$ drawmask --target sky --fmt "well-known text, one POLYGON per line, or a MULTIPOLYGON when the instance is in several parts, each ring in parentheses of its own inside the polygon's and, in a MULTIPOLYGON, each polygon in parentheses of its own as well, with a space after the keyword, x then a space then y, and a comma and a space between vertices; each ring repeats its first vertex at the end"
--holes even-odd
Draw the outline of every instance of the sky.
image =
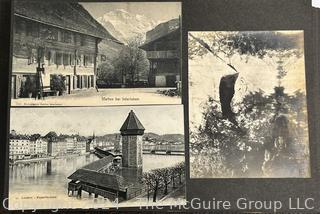
POLYGON ((85 136, 91 136, 94 131, 97 136, 99 136, 107 134, 118 133, 123 123, 131 110, 133 110, 145 128, 145 132, 152 132, 158 134, 184 134, 183 117, 183 109, 181 105, 168 105, 164 106, 137 106, 131 107, 127 106, 115 107, 92 107, 70 108, 66 107, 62 108, 11 108, 11 130, 14 129, 17 133, 24 134, 33 134, 38 133, 44 135, 50 131, 54 131, 59 134, 61 133, 66 134, 78 134, 85 136))
POLYGON ((104 15, 105 13, 119 9, 123 9, 131 13, 135 14, 144 15, 149 18, 155 21, 166 21, 175 18, 179 17, 181 14, 181 2, 106 2, 102 3, 98 3, 79 3, 86 9, 87 9, 90 14, 96 19, 104 15))
POLYGON ((312 0, 312 5, 315 7, 320 8, 320 0, 312 0))

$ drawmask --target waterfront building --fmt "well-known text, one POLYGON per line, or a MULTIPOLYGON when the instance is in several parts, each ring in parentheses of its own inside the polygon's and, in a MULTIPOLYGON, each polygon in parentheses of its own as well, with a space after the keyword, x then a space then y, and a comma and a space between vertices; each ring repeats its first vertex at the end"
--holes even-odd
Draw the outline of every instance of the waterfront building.
POLYGON ((146 40, 144 44, 140 48, 146 51, 148 59, 150 63, 150 68, 149 72, 148 81, 150 86, 163 87, 178 87, 178 84, 181 80, 181 67, 180 63, 181 53, 181 36, 180 19, 174 19, 167 22, 160 24, 151 30, 146 33, 146 40))
POLYGON ((56 2, 15 1, 13 15, 13 46, 12 69, 12 98, 28 97, 35 96, 41 91, 44 95, 50 95, 56 92, 69 94, 84 89, 94 88, 96 83, 96 73, 98 50, 98 45, 104 38, 110 42, 119 42, 113 38, 105 28, 100 24, 78 3, 56 2), (65 86, 61 88, 61 83, 65 86))
POLYGON ((47 140, 43 138, 40 138, 36 141, 41 145, 40 150, 38 154, 39 157, 44 157, 48 155, 48 144, 47 140))
POLYGON ((64 139, 66 146, 66 153, 71 154, 76 152, 75 149, 76 151, 77 142, 77 138, 75 137, 67 137, 64 139))
POLYGON ((84 137, 79 137, 81 136, 77 137, 77 138, 75 146, 75 152, 78 154, 85 154, 86 152, 87 143, 87 139, 84 137))
POLYGON ((9 159, 12 160, 20 160, 30 158, 30 140, 28 136, 18 135, 15 136, 10 138, 9 143, 9 159))

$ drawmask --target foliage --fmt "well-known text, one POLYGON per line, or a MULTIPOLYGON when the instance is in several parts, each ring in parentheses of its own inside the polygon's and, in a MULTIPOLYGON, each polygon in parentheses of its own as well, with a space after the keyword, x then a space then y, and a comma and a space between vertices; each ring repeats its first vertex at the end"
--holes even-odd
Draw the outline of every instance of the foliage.
POLYGON ((174 184, 175 186, 174 179, 175 177, 179 177, 179 180, 181 184, 182 182, 182 176, 185 172, 185 163, 181 162, 172 167, 156 169, 148 172, 143 173, 142 178, 141 176, 141 181, 148 189, 148 193, 150 189, 151 190, 153 191, 153 202, 156 202, 157 195, 159 190, 164 188, 164 194, 166 195, 168 192, 168 186, 171 182, 174 188, 174 184))
POLYGON ((33 96, 35 94, 37 90, 36 89, 36 83, 37 85, 35 78, 32 78, 32 77, 28 75, 26 78, 25 84, 23 88, 22 87, 22 92, 23 96, 27 97, 30 92, 33 96))
POLYGON ((304 140, 300 137, 302 127, 308 126, 305 122, 306 116, 303 112, 305 105, 305 96, 302 92, 297 92, 292 96, 285 94, 280 96, 276 93, 269 95, 265 95, 262 91, 250 93, 244 97, 243 101, 236 106, 237 113, 235 124, 223 118, 219 105, 210 98, 205 107, 203 113, 203 124, 198 127, 197 131, 191 133, 190 143, 191 145, 191 155, 193 159, 191 166, 191 175, 203 177, 255 177, 263 175, 262 167, 265 161, 264 156, 266 150, 272 150, 275 138, 274 133, 274 123, 277 116, 283 114, 290 118, 291 123, 290 130, 290 144, 293 147, 289 149, 294 150, 296 154, 290 153, 293 160, 299 152, 294 147, 304 140), (296 112, 299 108, 299 113, 296 112))
POLYGON ((148 75, 149 67, 149 63, 147 59, 145 51, 144 51, 138 47, 143 43, 143 41, 141 36, 138 36, 129 41, 127 45, 123 47, 118 56, 109 62, 104 63, 99 66, 99 71, 98 78, 107 82, 117 82, 117 83, 121 82, 124 75, 129 84, 133 84, 135 81, 146 80, 148 75))
MULTIPOLYGON (((226 58, 230 58, 236 54, 247 57, 254 56, 262 59, 266 56, 272 57, 279 54, 283 57, 289 57, 293 55, 299 56, 302 54, 300 44, 297 42, 301 40, 300 34, 295 34, 289 35, 274 31, 257 31, 253 32, 249 31, 245 31, 241 32, 206 32, 201 34, 197 34, 207 43, 213 52, 217 54, 222 54, 226 58)), ((202 56, 208 53, 208 50, 203 47, 195 40, 190 37, 189 44, 189 58, 193 59, 192 58, 196 56, 202 56)))
POLYGON ((122 79, 121 72, 115 70, 114 66, 112 63, 112 62, 108 61, 99 65, 98 70, 99 68, 99 71, 97 75, 97 77, 99 80, 103 80, 108 83, 108 82, 119 83, 123 80, 122 79))
POLYGON ((62 94, 66 89, 65 78, 65 76, 61 75, 57 75, 55 74, 51 76, 50 82, 51 90, 58 91, 61 96, 62 94))

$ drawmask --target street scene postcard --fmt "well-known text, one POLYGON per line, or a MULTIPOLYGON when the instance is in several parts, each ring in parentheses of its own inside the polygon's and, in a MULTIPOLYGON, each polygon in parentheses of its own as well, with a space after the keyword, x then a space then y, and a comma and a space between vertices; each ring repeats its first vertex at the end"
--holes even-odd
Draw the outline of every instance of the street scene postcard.
POLYGON ((87 3, 66 3, 50 1, 15 1, 13 5, 13 38, 11 84, 11 106, 94 106, 117 105, 170 104, 181 104, 181 32, 181 2, 151 2, 87 3))
POLYGON ((183 111, 182 105, 168 105, 164 106, 141 106, 64 108, 11 108, 11 123, 9 161, 9 210, 81 208, 106 208, 129 207, 162 206, 180 206, 185 205, 185 155, 183 111))

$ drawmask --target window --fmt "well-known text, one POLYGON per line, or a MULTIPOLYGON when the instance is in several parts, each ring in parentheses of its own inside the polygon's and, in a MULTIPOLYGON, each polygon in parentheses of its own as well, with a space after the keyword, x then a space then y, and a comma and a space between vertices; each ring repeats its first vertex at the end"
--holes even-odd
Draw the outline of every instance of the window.
POLYGON ((49 66, 52 62, 52 51, 48 50, 46 52, 46 57, 45 55, 48 64, 49 66))
POLYGON ((67 32, 64 32, 63 35, 63 41, 66 43, 71 43, 71 33, 67 32))
POLYGON ((71 53, 70 55, 69 53, 70 57, 70 65, 75 65, 75 55, 71 53))
POLYGON ((62 65, 62 54, 57 52, 56 55, 55 60, 55 64, 58 65, 62 65))
POLYGON ((36 63, 37 61, 36 56, 37 58, 37 50, 35 49, 31 49, 28 54, 28 65, 36 63))
POLYGON ((81 66, 82 56, 83 55, 77 55, 77 65, 80 66, 81 66))
POLYGON ((57 41, 58 39, 58 30, 52 27, 48 28, 48 34, 47 38, 48 40, 52 40, 57 41))
POLYGON ((62 39, 63 36, 61 30, 58 30, 57 35, 57 40, 59 41, 63 41, 63 37, 62 39))
POLYGON ((70 64, 70 54, 64 53, 63 56, 63 64, 66 66, 70 64))
POLYGON ((81 55, 81 59, 83 64, 81 65, 86 66, 86 56, 85 55, 81 55))

